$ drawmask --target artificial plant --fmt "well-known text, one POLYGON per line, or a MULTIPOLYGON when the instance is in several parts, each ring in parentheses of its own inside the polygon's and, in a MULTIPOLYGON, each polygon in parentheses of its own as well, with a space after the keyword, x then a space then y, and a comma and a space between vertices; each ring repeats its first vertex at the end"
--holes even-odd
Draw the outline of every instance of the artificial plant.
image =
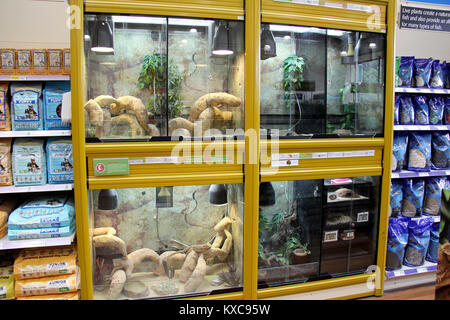
POLYGON ((284 96, 285 100, 285 106, 290 108, 290 102, 291 92, 301 89, 301 83, 304 79, 303 74, 305 66, 305 62, 303 58, 298 56, 294 54, 290 54, 284 61, 283 70, 283 88, 285 92, 284 96))
POLYGON ((168 72, 166 72, 167 59, 166 54, 154 53, 151 55, 145 55, 144 58, 141 71, 138 80, 138 84, 141 89, 148 89, 151 94, 147 107, 149 111, 157 115, 161 115, 166 104, 166 90, 168 89, 167 95, 168 101, 168 108, 169 118, 175 118, 181 115, 183 108, 183 104, 180 95, 181 84, 183 80, 183 76, 171 59, 168 64, 168 72))

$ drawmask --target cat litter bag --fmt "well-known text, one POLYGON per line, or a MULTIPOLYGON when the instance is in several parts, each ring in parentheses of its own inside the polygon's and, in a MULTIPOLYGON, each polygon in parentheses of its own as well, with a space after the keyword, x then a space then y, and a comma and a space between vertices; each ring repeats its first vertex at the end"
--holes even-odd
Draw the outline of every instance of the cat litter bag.
POLYGON ((393 147, 392 167, 392 171, 399 171, 403 169, 407 166, 406 156, 407 152, 408 138, 408 133, 400 132, 394 132, 393 147))
POLYGON ((63 94, 70 91, 70 81, 51 81, 46 83, 45 88, 43 91, 44 115, 44 126, 46 130, 59 129, 71 129, 71 122, 62 122, 61 118, 62 106, 63 94))
POLYGON ((392 180, 391 182, 390 197, 390 216, 395 217, 399 216, 401 215, 403 196, 403 185, 401 180, 392 180))
POLYGON ((449 137, 449 132, 433 132, 432 135, 431 165, 431 169, 446 169, 450 167, 450 153, 449 144, 450 146, 449 137))
POLYGON ((73 172, 72 142, 70 138, 49 138, 47 141, 46 152, 47 156, 47 160, 48 184, 68 183, 72 183, 74 181, 73 172))
POLYGON ((443 118, 444 116, 443 122, 447 125, 449 125, 450 123, 450 97, 447 97, 445 101, 444 109, 444 113, 443 118))
POLYGON ((409 235, 408 238, 408 243, 406 247, 404 260, 403 264, 407 266, 412 267, 420 266, 424 263, 430 240, 430 228, 434 222, 434 217, 422 217, 421 218, 411 219, 408 224, 409 235))
POLYGON ((418 87, 419 88, 424 87, 428 89, 431 76, 432 66, 433 61, 432 57, 427 59, 415 59, 414 62, 414 66, 413 83, 414 87, 418 87))
POLYGON ((429 109, 428 104, 426 100, 426 97, 422 95, 418 95, 413 97, 414 107, 414 124, 419 125, 428 125, 429 123, 429 109))
POLYGON ((445 187, 446 179, 445 177, 433 177, 426 180, 425 192, 423 204, 422 211, 425 215, 439 215, 441 206, 441 199, 442 191, 445 187))
POLYGON ((414 66, 414 56, 402 56, 400 60, 400 64, 398 69, 398 73, 399 81, 397 84, 398 87, 411 87, 412 85, 412 81, 414 66))
POLYGON ((415 171, 429 171, 431 166, 431 133, 427 132, 411 132, 409 135, 408 160, 408 170, 415 171))
POLYGON ((432 65, 432 69, 430 83, 430 87, 433 88, 443 88, 444 86, 444 76, 443 72, 442 67, 439 60, 433 60, 432 65))
POLYGON ((400 123, 399 121, 400 103, 400 95, 396 95, 395 97, 394 112, 394 125, 398 125, 400 123))
POLYGON ((389 217, 388 233, 387 248, 386 265, 386 269, 390 271, 401 269, 403 260, 404 259, 405 249, 408 242, 409 234, 408 226, 410 218, 404 217, 389 217))
POLYGON ((413 99, 409 96, 401 96, 400 99, 399 120, 400 125, 410 125, 414 124, 414 108, 412 100, 413 99))
POLYGON ((16 138, 13 145, 12 158, 12 164, 14 185, 39 185, 46 184, 47 179, 46 158, 43 139, 33 138, 16 138))
POLYGON ((413 217, 421 215, 425 189, 425 179, 403 179, 403 195, 402 208, 401 215, 407 217, 413 217))
POLYGON ((8 222, 8 229, 23 229, 36 228, 59 227, 70 226, 74 221, 75 215, 75 211, 73 199, 67 196, 56 195, 58 196, 42 196, 35 200, 31 200, 26 202, 12 212, 9 217, 8 222))
POLYGON ((443 97, 432 97, 428 100, 429 118, 429 124, 434 125, 438 125, 442 124, 442 120, 444 111, 444 101, 443 97))
POLYGON ((42 82, 31 82, 27 83, 17 82, 13 82, 10 87, 11 91, 11 108, 12 130, 43 130, 44 128, 43 120, 42 99, 41 95, 42 91, 42 82))
POLYGON ((438 261, 439 240, 439 234, 440 222, 434 222, 431 227, 430 230, 430 239, 427 252, 426 255, 425 260, 430 262, 437 263, 438 261))
POLYGON ((67 237, 73 234, 75 230, 75 221, 70 226, 58 227, 35 228, 21 229, 8 229, 8 240, 16 240, 35 239, 50 238, 63 237, 67 237))

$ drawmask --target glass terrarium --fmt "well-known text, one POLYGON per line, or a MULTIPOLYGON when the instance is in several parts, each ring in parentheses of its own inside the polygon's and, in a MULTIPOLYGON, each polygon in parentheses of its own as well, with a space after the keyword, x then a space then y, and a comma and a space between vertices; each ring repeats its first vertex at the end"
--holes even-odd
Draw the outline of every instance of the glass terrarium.
POLYGON ((286 181, 262 182, 260 186, 259 239, 258 262, 258 283, 260 288, 293 283, 300 283, 361 273, 365 272, 368 267, 376 264, 376 248, 378 228, 380 177, 358 177, 352 178, 286 181))
POLYGON ((384 34, 273 24, 261 24, 261 58, 260 73, 261 89, 260 104, 261 129, 270 136, 276 134, 282 137, 332 137, 383 136, 385 64, 385 46, 386 38, 384 34))
POLYGON ((242 290, 243 250, 243 184, 214 184, 209 185, 93 190, 89 191, 91 231, 92 238, 94 299, 109 299, 170 298, 242 290))
POLYGON ((89 142, 123 140, 178 140, 181 138, 224 137, 235 136, 235 130, 244 128, 244 23, 240 21, 217 20, 123 15, 85 14, 84 45, 87 96, 85 108, 86 138, 89 142))

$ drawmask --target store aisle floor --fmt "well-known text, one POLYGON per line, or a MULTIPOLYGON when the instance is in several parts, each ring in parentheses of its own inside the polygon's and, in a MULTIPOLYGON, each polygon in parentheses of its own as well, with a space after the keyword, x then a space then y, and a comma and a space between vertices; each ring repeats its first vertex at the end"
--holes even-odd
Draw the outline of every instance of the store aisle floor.
POLYGON ((385 292, 382 297, 373 297, 363 298, 359 300, 434 300, 435 292, 435 285, 428 285, 426 286, 422 286, 411 288, 404 289, 400 290, 389 291, 385 292))

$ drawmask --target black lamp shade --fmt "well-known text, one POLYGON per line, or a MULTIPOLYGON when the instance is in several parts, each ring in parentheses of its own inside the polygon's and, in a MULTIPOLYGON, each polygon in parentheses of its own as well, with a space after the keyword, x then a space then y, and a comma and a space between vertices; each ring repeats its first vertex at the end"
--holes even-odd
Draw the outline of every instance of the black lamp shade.
POLYGON ((220 22, 213 39, 212 53, 216 55, 228 55, 233 54, 233 51, 231 50, 229 38, 229 30, 225 23, 224 22, 220 22))
POLYGON ((260 183, 259 192, 259 206, 271 206, 275 204, 275 191, 271 183, 269 182, 262 182, 260 183))
POLYGON ((98 209, 103 210, 113 210, 117 209, 118 205, 118 198, 117 193, 115 189, 103 189, 99 192, 98 201, 98 209))
POLYGON ((92 43, 91 50, 96 52, 105 53, 114 53, 114 48, 113 31, 111 26, 113 22, 112 23, 112 19, 108 19, 107 17, 100 17, 96 22, 91 38, 92 38, 92 43))
POLYGON ((260 41, 261 49, 260 56, 261 54, 261 60, 265 60, 269 58, 277 56, 276 55, 276 44, 273 36, 271 30, 270 32, 269 26, 264 26, 262 31, 261 33, 261 37, 260 41))
POLYGON ((227 190, 224 184, 212 184, 209 189, 209 202, 214 205, 223 205, 228 203, 227 196, 227 190))

